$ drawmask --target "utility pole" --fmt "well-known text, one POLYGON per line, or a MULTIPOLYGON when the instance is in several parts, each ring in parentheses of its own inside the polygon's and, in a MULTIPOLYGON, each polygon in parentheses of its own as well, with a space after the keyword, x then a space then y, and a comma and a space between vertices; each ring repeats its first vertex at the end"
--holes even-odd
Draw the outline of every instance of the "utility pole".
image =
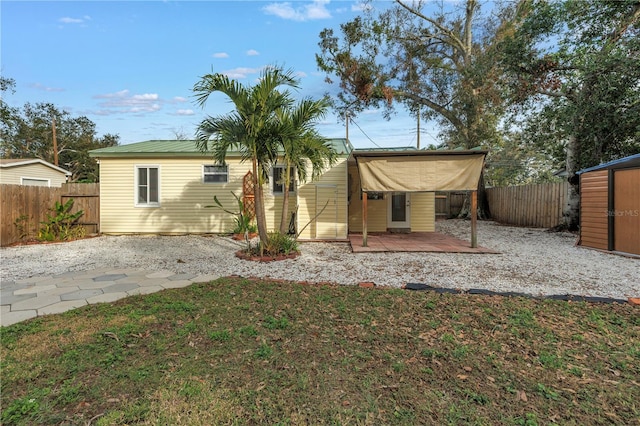
POLYGON ((417 117, 417 148, 419 151, 420 147, 420 109, 418 106, 417 117))
POLYGON ((347 111, 345 111, 346 130, 346 136, 347 142, 349 139, 349 112, 347 111))
POLYGON ((56 133, 56 128, 55 117, 53 117, 52 122, 52 126, 53 144, 54 164, 54 165, 58 166, 58 151, 56 133))

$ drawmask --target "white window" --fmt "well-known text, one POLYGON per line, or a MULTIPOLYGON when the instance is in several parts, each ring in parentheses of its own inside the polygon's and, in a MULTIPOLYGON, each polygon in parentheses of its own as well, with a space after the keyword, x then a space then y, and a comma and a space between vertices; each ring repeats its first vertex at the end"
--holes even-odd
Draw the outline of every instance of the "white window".
POLYGON ((228 165, 203 165, 203 183, 228 183, 228 165))
POLYGON ((156 207, 160 205, 159 200, 159 178, 160 180, 159 166, 150 166, 135 166, 136 171, 135 194, 135 205, 141 207, 156 207))
MULTIPOLYGON (((285 167, 281 166, 274 166, 272 170, 272 190, 273 194, 282 194, 284 191, 284 185, 282 181, 284 173, 285 167)), ((295 192, 295 172, 294 168, 290 168, 290 175, 289 192, 295 192)))
POLYGON ((50 187, 51 185, 50 179, 39 178, 21 177, 21 183, 22 185, 33 186, 39 186, 50 187))

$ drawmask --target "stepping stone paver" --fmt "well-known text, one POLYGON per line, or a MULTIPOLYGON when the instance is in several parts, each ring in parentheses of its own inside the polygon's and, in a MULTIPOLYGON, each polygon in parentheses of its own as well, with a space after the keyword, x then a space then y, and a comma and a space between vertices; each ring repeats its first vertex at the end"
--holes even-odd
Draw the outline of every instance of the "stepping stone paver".
POLYGON ((11 304, 11 308, 12 312, 23 310, 35 310, 40 309, 44 307, 61 301, 60 296, 52 295, 48 296, 43 296, 35 297, 25 300, 11 304))
POLYGON ((164 289, 162 286, 149 286, 145 287, 142 287, 128 291, 127 294, 130 295, 142 295, 154 293, 160 291, 164 289))
POLYGON ((194 283, 208 282, 216 280, 220 278, 222 276, 218 275, 209 274, 205 275, 199 275, 195 277, 190 280, 194 283))
POLYGON ((126 274, 106 274, 108 275, 103 275, 93 278, 93 281, 97 282, 112 281, 116 281, 124 278, 128 278, 126 274))
POLYGON ((193 284, 193 282, 188 280, 180 280, 178 281, 170 281, 161 285, 164 289, 177 288, 183 288, 193 284))
POLYGON ((42 296, 51 295, 56 295, 60 296, 80 290, 77 286, 75 287, 57 287, 54 289, 45 291, 45 292, 38 293, 38 295, 44 295, 42 296))
POLYGON ((7 293, 9 294, 3 294, 0 298, 0 304, 3 305, 9 305, 32 298, 35 298, 38 294, 34 293, 22 295, 17 296, 11 293, 7 293))
POLYGON ((60 296, 60 300, 65 301, 84 300, 90 297, 98 295, 103 293, 103 289, 90 289, 88 290, 80 290, 64 294, 60 296))
POLYGON ((125 292, 117 292, 115 293, 107 293, 99 295, 94 296, 86 299, 89 304, 106 303, 110 303, 124 298, 130 295, 125 292))
POLYGON ((116 284, 116 282, 114 281, 101 281, 95 282, 91 280, 92 281, 83 281, 78 284, 77 285, 78 288, 83 290, 90 289, 101 289, 108 286, 116 284))
POLYGON ((19 311, 6 313, 3 312, 0 318, 0 326, 7 326, 33 318, 37 316, 37 310, 23 310, 19 311))
POLYGON ((42 315, 62 313, 79 307, 87 305, 87 301, 83 299, 81 300, 72 300, 64 301, 47 306, 43 308, 37 310, 38 315, 42 315))
POLYGON ((57 287, 54 285, 43 285, 41 286, 35 286, 28 288, 17 290, 14 291, 14 295, 21 295, 25 294, 38 293, 44 291, 55 289, 57 287))
POLYGON ((172 281, 184 280, 188 280, 193 278, 197 276, 196 274, 189 274, 183 273, 185 274, 177 274, 166 278, 169 280, 172 281))
POLYGON ((147 278, 166 278, 175 275, 175 273, 174 272, 166 271, 158 271, 146 275, 147 278))
POLYGON ((108 293, 113 293, 126 292, 140 287, 138 284, 134 283, 122 283, 118 282, 120 283, 115 284, 105 287, 102 289, 103 293, 107 294, 108 293))

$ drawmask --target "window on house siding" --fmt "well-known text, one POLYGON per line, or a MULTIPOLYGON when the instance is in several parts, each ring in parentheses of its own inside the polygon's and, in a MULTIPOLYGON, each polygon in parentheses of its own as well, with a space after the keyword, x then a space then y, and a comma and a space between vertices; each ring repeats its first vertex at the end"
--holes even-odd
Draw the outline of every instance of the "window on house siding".
MULTIPOLYGON (((284 186, 282 182, 283 177, 285 168, 282 166, 275 166, 272 170, 272 190, 274 194, 282 194, 283 192, 284 186)), ((294 192, 295 188, 295 177, 294 168, 290 168, 290 177, 289 192, 294 192)))
POLYGON ((136 166, 136 206, 159 206, 159 166, 136 166))
POLYGON ((203 183, 228 183, 228 165, 203 165, 203 183))

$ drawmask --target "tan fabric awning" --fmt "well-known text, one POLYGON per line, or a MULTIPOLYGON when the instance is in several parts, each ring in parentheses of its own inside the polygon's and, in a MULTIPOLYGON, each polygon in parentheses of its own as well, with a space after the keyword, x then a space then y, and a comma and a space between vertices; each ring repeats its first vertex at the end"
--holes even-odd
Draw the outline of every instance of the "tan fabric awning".
POLYGON ((412 192, 476 190, 483 167, 486 151, 406 151, 402 152, 369 152, 353 153, 359 170, 362 192, 412 192))

